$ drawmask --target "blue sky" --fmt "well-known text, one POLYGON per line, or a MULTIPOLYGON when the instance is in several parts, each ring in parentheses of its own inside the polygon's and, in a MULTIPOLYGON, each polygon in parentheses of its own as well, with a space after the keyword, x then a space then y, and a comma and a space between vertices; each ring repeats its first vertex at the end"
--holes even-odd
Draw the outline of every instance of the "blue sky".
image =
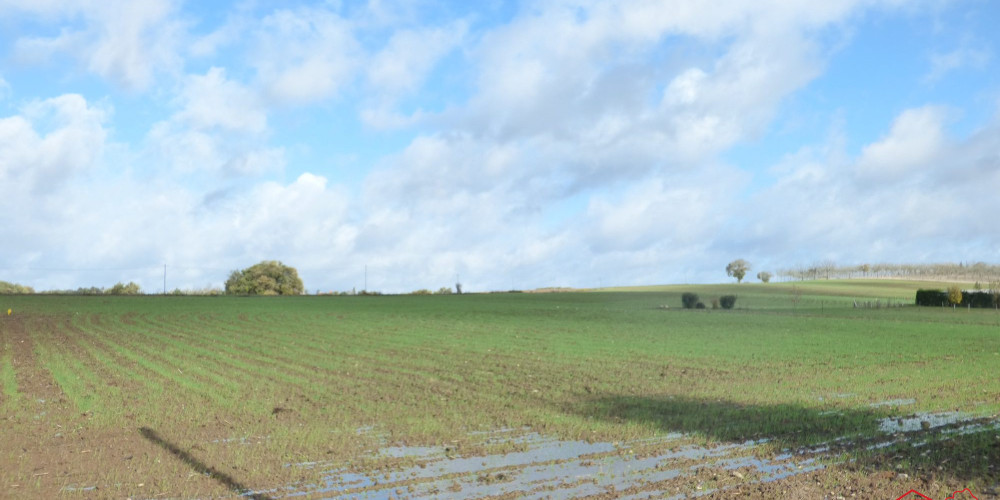
POLYGON ((368 269, 368 287, 390 293, 450 286, 459 278, 467 290, 726 281, 725 265, 737 257, 752 262, 752 275, 833 260, 840 264, 1000 261, 1000 235, 991 216, 1000 210, 1000 75, 998 64, 1000 7, 994 2, 933 0, 727 1, 712 3, 678 0, 437 2, 418 0, 298 2, 64 1, 0 2, 0 279, 51 290, 137 281, 147 291, 160 291, 166 264, 168 289, 220 287, 230 271, 275 258, 298 268, 310 292, 361 289, 368 269))

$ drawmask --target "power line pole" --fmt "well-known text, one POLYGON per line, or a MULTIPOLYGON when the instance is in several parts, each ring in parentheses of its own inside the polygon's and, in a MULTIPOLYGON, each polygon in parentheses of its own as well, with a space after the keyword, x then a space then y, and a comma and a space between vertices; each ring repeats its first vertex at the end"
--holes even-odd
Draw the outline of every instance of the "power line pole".
POLYGON ((364 291, 367 291, 367 264, 365 265, 364 276, 364 291))
POLYGON ((163 283, 163 295, 166 295, 166 270, 167 266, 168 265, 164 264, 163 283))

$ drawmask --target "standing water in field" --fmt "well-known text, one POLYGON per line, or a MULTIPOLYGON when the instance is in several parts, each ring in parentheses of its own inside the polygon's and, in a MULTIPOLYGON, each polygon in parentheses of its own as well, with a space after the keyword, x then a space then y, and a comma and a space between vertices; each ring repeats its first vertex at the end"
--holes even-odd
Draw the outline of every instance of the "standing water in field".
MULTIPOLYGON (((619 443, 572 441, 563 441, 533 433, 517 434, 512 430, 491 435, 486 444, 518 443, 521 451, 489 455, 454 456, 447 448, 389 446, 374 452, 377 457, 406 458, 417 464, 395 470, 364 473, 343 468, 333 468, 325 473, 323 483, 275 490, 268 493, 293 497, 302 495, 358 498, 423 497, 446 498, 476 498, 495 495, 513 494, 520 498, 577 497, 614 492, 638 498, 675 494, 688 490, 707 491, 707 483, 717 483, 719 478, 734 480, 745 477, 761 481, 768 481, 819 468, 811 459, 786 454, 771 460, 747 456, 747 452, 762 442, 752 441, 708 447, 689 445, 682 435, 674 434, 659 438, 619 443)), ((333 465, 313 462, 289 466, 311 468, 333 465)))
MULTIPOLYGON (((513 452, 464 455, 448 447, 384 445, 371 452, 372 457, 405 464, 372 471, 356 470, 344 465, 330 462, 311 462, 286 465, 290 467, 322 470, 322 481, 314 484, 300 484, 259 492, 277 497, 364 498, 444 498, 461 499, 513 494, 519 498, 577 497, 612 494, 619 498, 684 498, 732 488, 747 483, 766 483, 821 469, 840 460, 836 451, 851 447, 854 437, 846 436, 825 444, 785 450, 777 455, 754 453, 766 440, 700 446, 693 443, 689 436, 675 433, 660 437, 619 443, 558 440, 523 429, 507 429, 491 433, 474 433, 469 436, 485 446, 515 447, 513 452)), ((876 438, 863 447, 870 450, 884 448, 898 442, 900 435, 908 436, 915 446, 921 446, 921 432, 931 430, 943 436, 1000 428, 997 422, 971 419, 967 414, 948 412, 882 419, 879 432, 885 433, 885 439, 876 438)), ((895 406, 909 403, 901 400, 890 402, 895 406)))

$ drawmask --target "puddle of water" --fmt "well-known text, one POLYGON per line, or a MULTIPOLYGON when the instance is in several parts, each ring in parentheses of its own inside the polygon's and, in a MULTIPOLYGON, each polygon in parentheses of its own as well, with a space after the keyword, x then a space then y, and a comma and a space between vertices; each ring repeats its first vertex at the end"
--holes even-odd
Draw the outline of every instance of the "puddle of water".
MULTIPOLYGON (((765 441, 726 444, 709 448, 692 445, 678 446, 663 453, 643 457, 643 448, 662 445, 683 437, 681 433, 623 443, 564 441, 530 432, 525 434, 489 438, 489 442, 516 442, 526 444, 528 450, 487 456, 453 456, 442 447, 416 447, 392 446, 376 451, 377 456, 415 459, 417 465, 398 470, 367 474, 336 467, 326 472, 323 483, 286 491, 287 496, 332 495, 356 498, 419 497, 452 498, 474 498, 496 495, 515 495, 519 498, 577 497, 619 491, 638 485, 654 483, 691 475, 709 465, 756 468, 765 478, 781 474, 790 475, 803 470, 804 462, 797 464, 786 457, 780 466, 765 459, 726 459, 732 455, 759 445, 765 441)), ((316 468, 324 464, 309 462, 289 466, 316 468)), ((643 492, 635 498, 649 497, 648 492, 643 492)))
MULTIPOLYGON (((371 453, 374 457, 409 459, 416 465, 381 471, 359 471, 331 462, 303 462, 286 466, 322 470, 323 479, 317 484, 278 488, 261 493, 287 497, 307 496, 380 499, 395 498, 431 498, 458 499, 505 495, 527 498, 576 497, 613 493, 675 479, 693 478, 702 468, 715 467, 728 471, 740 470, 757 482, 770 482, 826 468, 820 460, 828 458, 832 448, 849 445, 855 437, 846 436, 813 446, 786 450, 770 459, 746 454, 768 440, 729 443, 710 447, 686 444, 689 436, 677 433, 622 443, 563 441, 522 428, 470 433, 468 437, 480 444, 519 444, 523 449, 514 452, 481 456, 467 456, 446 447, 389 445, 384 441, 371 453)), ((972 422, 954 427, 972 416, 958 411, 880 419, 879 429, 888 435, 952 426, 938 431, 944 435, 977 432, 985 428, 1000 429, 1000 422, 972 422)), ((699 489, 678 494, 677 490, 650 489, 620 497, 633 499, 654 498, 686 498, 702 496, 719 490, 699 489)), ((916 404, 914 399, 898 399, 873 404, 877 407, 916 404)), ((898 438, 887 439, 865 447, 871 451, 897 444, 898 438)), ((360 433, 378 435, 374 428, 364 428, 360 433)))
POLYGON ((976 432, 981 432, 987 430, 1000 430, 1000 422, 994 422, 990 425, 983 423, 974 423, 966 425, 963 425, 953 430, 943 432, 946 434, 950 434, 958 436, 962 436, 976 432))
POLYGON ((68 492, 84 492, 96 490, 97 486, 93 486, 79 487, 71 485, 67 485, 62 487, 61 491, 68 492))
POLYGON ((944 412, 940 413, 932 413, 918 414, 906 417, 889 417, 881 419, 879 423, 881 432, 892 434, 902 432, 910 432, 930 429, 960 422, 972 418, 971 415, 959 412, 944 412))

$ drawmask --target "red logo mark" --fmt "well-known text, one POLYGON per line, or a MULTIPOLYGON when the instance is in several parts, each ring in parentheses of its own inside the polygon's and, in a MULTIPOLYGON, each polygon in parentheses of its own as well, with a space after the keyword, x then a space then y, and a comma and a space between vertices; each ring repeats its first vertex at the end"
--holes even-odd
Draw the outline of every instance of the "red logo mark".
POLYGON ((963 493, 967 493, 969 497, 973 499, 978 500, 978 498, 974 496, 970 490, 968 488, 958 491, 956 491, 949 497, 945 500, 958 500, 965 497, 959 497, 959 495, 963 493))
POLYGON ((895 500, 901 500, 905 499, 910 500, 922 499, 927 500, 934 500, 926 496, 915 490, 911 489, 906 493, 895 500))
MULTIPOLYGON (((956 491, 945 500, 978 500, 968 488, 958 491, 956 491), (962 496, 957 496, 964 493, 968 493, 968 497, 962 496)), ((927 500, 934 500, 929 497, 915 490, 912 489, 895 500, 920 500, 918 499, 927 500)))

